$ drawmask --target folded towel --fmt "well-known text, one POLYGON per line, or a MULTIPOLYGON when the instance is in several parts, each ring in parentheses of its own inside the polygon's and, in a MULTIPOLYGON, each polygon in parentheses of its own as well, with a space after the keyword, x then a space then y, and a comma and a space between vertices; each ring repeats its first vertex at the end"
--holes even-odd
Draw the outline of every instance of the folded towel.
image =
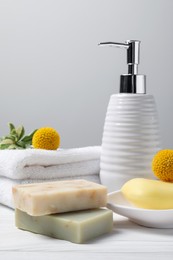
POLYGON ((0 150, 0 176, 2 176, 13 179, 39 179, 43 180, 49 179, 66 178, 71 176, 74 177, 86 175, 91 175, 99 173, 100 147, 96 146, 91 147, 78 148, 66 149, 60 149, 55 151, 51 151, 38 149, 14 150, 0 150))
POLYGON ((12 208, 14 207, 12 196, 12 186, 19 184, 40 182, 61 180, 64 179, 81 179, 81 178, 95 182, 100 183, 99 173, 100 169, 100 147, 95 146, 93 147, 76 148, 68 149, 60 149, 56 151, 39 150, 35 149, 17 150, 6 150, 0 151, 0 203, 12 208))

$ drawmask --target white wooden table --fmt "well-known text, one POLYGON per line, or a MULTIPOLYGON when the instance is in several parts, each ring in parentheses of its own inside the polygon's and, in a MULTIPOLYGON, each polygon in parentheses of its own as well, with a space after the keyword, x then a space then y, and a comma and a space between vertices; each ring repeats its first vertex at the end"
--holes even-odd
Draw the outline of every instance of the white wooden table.
POLYGON ((173 229, 155 229, 139 226, 131 222, 127 218, 114 214, 114 228, 112 233, 98 238, 81 245, 71 243, 71 242, 60 240, 20 230, 15 227, 14 220, 14 211, 1 205, 0 208, 0 260, 7 260, 11 259, 14 260, 37 259, 44 260, 57 259, 55 260, 72 259, 82 260, 89 259, 102 259, 107 260, 111 259, 118 260, 124 259, 133 260, 150 259, 154 260, 167 259, 173 259, 173 229))

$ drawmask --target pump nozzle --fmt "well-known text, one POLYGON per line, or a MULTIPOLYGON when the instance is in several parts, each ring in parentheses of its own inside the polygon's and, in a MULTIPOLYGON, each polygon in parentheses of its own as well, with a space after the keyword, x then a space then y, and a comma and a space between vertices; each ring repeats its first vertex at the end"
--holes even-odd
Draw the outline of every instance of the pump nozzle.
POLYGON ((127 58, 128 70, 128 74, 126 75, 121 75, 120 90, 120 92, 127 93, 146 93, 146 88, 145 83, 146 79, 145 75, 139 75, 138 73, 138 69, 140 53, 140 41, 136 40, 128 40, 124 42, 126 43, 110 42, 102 42, 98 44, 102 46, 107 45, 111 47, 116 47, 123 48, 127 49, 127 58))
POLYGON ((116 47, 123 48, 127 49, 127 58, 128 70, 128 74, 132 74, 134 75, 138 74, 138 68, 140 52, 140 41, 136 40, 128 40, 124 42, 126 43, 109 42, 102 42, 98 44, 101 45, 107 45, 111 47, 116 47))

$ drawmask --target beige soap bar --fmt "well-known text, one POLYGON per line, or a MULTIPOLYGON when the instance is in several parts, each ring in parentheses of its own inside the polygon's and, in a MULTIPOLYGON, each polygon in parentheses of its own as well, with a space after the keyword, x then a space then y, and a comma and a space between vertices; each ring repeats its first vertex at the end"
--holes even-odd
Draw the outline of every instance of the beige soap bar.
POLYGON ((31 216, 26 213, 16 209, 15 212, 15 223, 18 228, 36 233, 45 235, 56 238, 70 241, 76 243, 82 243, 88 240, 96 237, 111 231, 113 226, 113 214, 111 210, 105 209, 96 209, 65 213, 56 214, 45 216, 31 216))
POLYGON ((61 181, 42 183, 38 183, 21 185, 17 185, 13 187, 13 193, 14 203, 15 207, 33 216, 37 216, 66 212, 103 207, 106 206, 107 200, 107 190, 105 186, 84 180, 67 180, 65 181, 61 181))

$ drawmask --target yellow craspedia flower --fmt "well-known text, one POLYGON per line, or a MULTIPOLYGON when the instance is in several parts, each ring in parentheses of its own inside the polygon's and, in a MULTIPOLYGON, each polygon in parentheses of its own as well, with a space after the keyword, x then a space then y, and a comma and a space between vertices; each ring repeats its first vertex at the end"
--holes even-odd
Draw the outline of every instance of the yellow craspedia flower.
POLYGON ((158 177, 160 180, 164 181, 173 182, 173 150, 166 149, 168 150, 161 150, 157 153, 156 154, 153 158, 152 163, 152 168, 153 172, 157 178, 158 177))
POLYGON ((32 144, 34 148, 38 149, 55 150, 59 147, 60 143, 60 136, 57 131, 53 128, 49 127, 45 127, 37 130, 34 134, 32 140, 32 144))

